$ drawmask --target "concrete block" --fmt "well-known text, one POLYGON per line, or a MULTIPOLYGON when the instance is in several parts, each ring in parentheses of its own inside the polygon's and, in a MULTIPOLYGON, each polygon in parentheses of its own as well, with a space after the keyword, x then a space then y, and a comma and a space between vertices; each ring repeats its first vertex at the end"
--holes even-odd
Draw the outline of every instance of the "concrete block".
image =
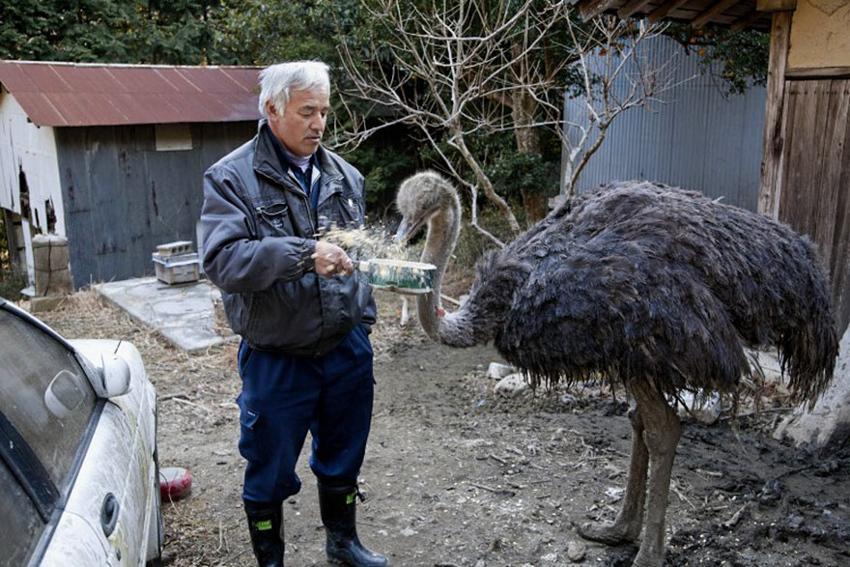
POLYGON ((30 310, 34 313, 42 312, 52 310, 59 306, 66 296, 47 296, 45 297, 33 297, 30 301, 30 310))
POLYGON ((686 405, 676 404, 677 414, 683 419, 693 419, 699 422, 709 425, 714 424, 721 415, 722 409, 720 398, 717 393, 710 393, 707 395, 695 395, 690 392, 681 392, 680 399, 686 405))
POLYGON ((495 362, 491 362, 488 367, 487 373, 487 377, 491 379, 499 380, 517 371, 511 366, 495 362))
POLYGON ((173 242, 157 245, 157 254, 163 257, 172 256, 191 253, 193 248, 193 243, 190 241, 177 241, 173 242))
POLYGON ((523 374, 519 373, 515 373, 502 378, 496 385, 494 389, 497 394, 507 397, 512 397, 529 390, 530 386, 523 374))
POLYGON ((40 234, 33 237, 32 244, 34 249, 43 247, 48 248, 54 246, 67 245, 67 238, 53 234, 40 234))
POLYGON ((49 248, 51 243, 50 239, 48 235, 39 234, 32 237, 32 246, 34 250, 42 248, 49 248))
POLYGON ((39 297, 47 295, 48 293, 51 277, 51 273, 49 269, 42 269, 36 268, 34 272, 34 276, 35 295, 39 297))
POLYGON ((60 270, 64 269, 67 270, 69 265, 69 250, 67 243, 50 247, 50 269, 55 270, 59 269, 60 270))
POLYGON ((50 267, 50 248, 47 246, 42 246, 37 248, 33 247, 34 268, 38 271, 49 271, 50 267))
POLYGON ((60 270, 42 270, 36 269, 34 273, 35 277, 34 285, 36 297, 42 297, 50 295, 66 295, 73 292, 73 286, 70 271, 68 268, 60 270))
POLYGON ((48 290, 48 294, 53 295, 67 295, 73 292, 73 285, 70 271, 67 267, 63 269, 55 269, 51 271, 50 281, 50 285, 48 290))

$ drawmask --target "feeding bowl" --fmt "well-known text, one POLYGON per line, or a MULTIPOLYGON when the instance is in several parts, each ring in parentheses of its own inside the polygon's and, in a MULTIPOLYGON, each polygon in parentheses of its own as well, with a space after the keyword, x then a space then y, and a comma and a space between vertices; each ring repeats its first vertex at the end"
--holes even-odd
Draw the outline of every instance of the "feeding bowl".
POLYGON ((368 261, 360 262, 359 269, 368 275, 369 282, 375 289, 384 289, 398 293, 415 295, 429 293, 432 289, 433 275, 437 268, 433 264, 389 259, 374 259, 368 261))

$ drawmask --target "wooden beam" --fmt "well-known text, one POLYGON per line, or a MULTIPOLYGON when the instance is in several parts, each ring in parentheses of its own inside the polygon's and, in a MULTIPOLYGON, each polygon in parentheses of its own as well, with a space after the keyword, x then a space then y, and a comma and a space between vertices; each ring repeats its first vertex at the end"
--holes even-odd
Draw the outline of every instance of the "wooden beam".
POLYGON ((722 14, 726 10, 740 1, 741 0, 720 0, 695 17, 691 24, 695 29, 699 29, 703 27, 716 17, 722 14))
POLYGON ((730 27, 732 32, 740 32, 748 28, 762 17, 763 13, 753 9, 750 13, 733 22, 730 27))
POLYGON ((671 12, 679 8, 689 1, 687 0, 668 0, 659 6, 648 15, 650 21, 655 22, 667 16, 671 12))
POLYGON ((612 8, 617 4, 619 0, 583 0, 579 5, 579 10, 582 20, 586 22, 612 8))
POLYGON ((756 5, 756 10, 762 12, 791 11, 795 10, 797 5, 797 0, 757 0, 756 5))
POLYGON ((767 85, 767 96, 763 148, 758 205, 758 212, 774 218, 778 218, 784 160, 784 136, 785 74, 790 43, 790 35, 792 12, 782 11, 773 13, 770 41, 770 52, 767 85))
POLYGON ((821 68, 788 68, 785 73, 786 79, 841 79, 850 78, 850 67, 823 67, 821 68))
POLYGON ((630 17, 637 12, 640 11, 648 5, 652 0, 631 0, 618 10, 617 14, 621 19, 625 19, 630 17))

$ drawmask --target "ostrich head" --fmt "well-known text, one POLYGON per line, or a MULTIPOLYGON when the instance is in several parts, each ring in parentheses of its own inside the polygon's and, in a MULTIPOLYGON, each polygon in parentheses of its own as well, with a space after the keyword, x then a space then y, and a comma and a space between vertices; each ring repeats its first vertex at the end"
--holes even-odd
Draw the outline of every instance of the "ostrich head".
POLYGON ((441 307, 440 295, 441 283, 449 258, 457 240, 460 231, 461 207, 457 192, 450 182, 435 172, 423 171, 409 178, 402 183, 397 194, 396 204, 403 217, 396 236, 401 243, 407 242, 420 231, 427 228, 427 236, 421 259, 438 267, 433 278, 433 292, 418 297, 418 316, 424 330, 433 340, 456 346, 472 346, 481 334, 474 329, 474 322, 465 306, 453 313, 445 315, 441 307))
MULTIPOLYGON (((456 220, 455 232, 459 231, 460 209, 460 203, 456 190, 445 178, 433 171, 423 171, 405 180, 399 188, 396 199, 397 208, 402 215, 402 221, 397 231, 396 239, 404 244, 427 225, 430 231, 436 228, 451 228, 451 222, 441 224, 440 220, 456 220), (456 219, 444 219, 447 213, 456 213, 456 219)), ((432 235, 453 245, 458 234, 448 234, 432 235)))

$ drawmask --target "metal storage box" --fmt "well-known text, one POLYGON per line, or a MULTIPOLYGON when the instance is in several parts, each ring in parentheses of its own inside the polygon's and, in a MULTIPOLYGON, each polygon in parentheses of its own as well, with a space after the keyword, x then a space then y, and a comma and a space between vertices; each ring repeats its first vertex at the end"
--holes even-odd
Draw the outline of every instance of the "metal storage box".
POLYGON ((156 278, 161 281, 168 284, 174 284, 199 281, 199 261, 197 252, 187 253, 169 256, 163 256, 159 253, 153 253, 152 258, 154 263, 156 278))

